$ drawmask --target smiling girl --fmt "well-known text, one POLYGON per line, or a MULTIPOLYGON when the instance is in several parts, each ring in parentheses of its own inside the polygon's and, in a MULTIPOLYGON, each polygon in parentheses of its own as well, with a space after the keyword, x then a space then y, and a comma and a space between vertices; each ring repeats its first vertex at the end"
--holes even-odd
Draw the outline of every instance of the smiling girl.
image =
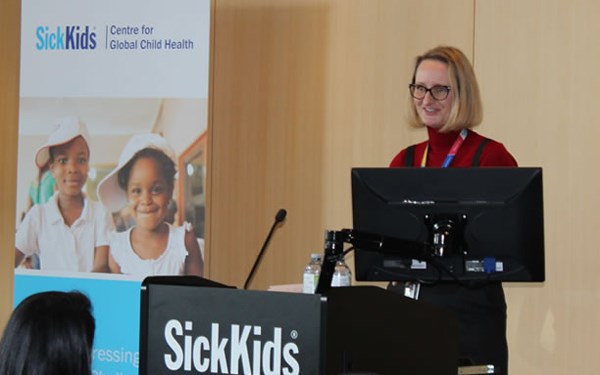
POLYGON ((69 117, 62 120, 45 144, 36 151, 35 162, 37 167, 42 168, 47 165, 56 182, 57 190, 47 203, 33 206, 18 227, 15 242, 15 266, 19 265, 24 257, 36 255, 40 257, 40 269, 58 271, 99 272, 107 272, 109 234, 113 227, 112 219, 98 202, 91 201, 85 195, 82 190, 87 180, 90 153, 88 143, 89 138, 85 124, 76 118, 69 117))
POLYGON ((108 210, 115 212, 127 205, 135 222, 133 227, 123 232, 115 233, 110 245, 109 265, 111 272, 127 274, 143 277, 153 275, 176 275, 187 274, 202 275, 203 264, 199 244, 189 224, 180 227, 176 227, 166 222, 173 193, 176 170, 174 153, 164 138, 156 134, 141 134, 132 137, 122 152, 117 168, 102 180, 98 187, 98 196, 108 210))

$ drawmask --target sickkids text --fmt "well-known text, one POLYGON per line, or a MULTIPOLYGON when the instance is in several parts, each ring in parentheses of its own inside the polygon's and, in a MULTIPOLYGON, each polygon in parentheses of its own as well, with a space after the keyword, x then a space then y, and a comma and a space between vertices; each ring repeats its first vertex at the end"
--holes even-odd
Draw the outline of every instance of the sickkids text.
MULTIPOLYGON (((129 26, 106 25, 104 47, 108 50, 189 50, 194 48, 194 42, 189 38, 175 39, 154 37, 155 28, 149 25, 129 26)), ((65 26, 38 26, 35 33, 36 38, 35 48, 39 51, 74 50, 95 50, 99 45, 98 34, 95 26, 85 25, 69 25, 65 26)))
POLYGON ((41 51, 44 50, 92 50, 97 48, 97 35, 94 28, 87 26, 73 25, 64 27, 58 26, 51 28, 48 26, 38 26, 36 29, 36 49, 41 51))

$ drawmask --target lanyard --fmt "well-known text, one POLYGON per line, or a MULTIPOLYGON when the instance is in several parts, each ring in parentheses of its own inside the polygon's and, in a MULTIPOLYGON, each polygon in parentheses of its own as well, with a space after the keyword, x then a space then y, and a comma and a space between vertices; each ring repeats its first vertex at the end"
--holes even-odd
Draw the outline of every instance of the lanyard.
MULTIPOLYGON (((454 142, 442 165, 442 168, 446 168, 449 167, 455 156, 458 151, 462 145, 468 134, 468 130, 463 128, 454 142)), ((428 148, 429 144, 427 144, 423 155, 421 163, 421 167, 426 167, 426 164, 428 152, 428 148)))
MULTIPOLYGON (((462 129, 451 147, 449 152, 446 157, 442 165, 442 168, 447 168, 451 163, 462 145, 468 134, 468 129, 462 129)), ((420 282, 406 282, 404 285, 404 296, 410 298, 415 299, 419 299, 420 287, 420 282)), ((426 167, 426 164, 429 144, 427 144, 425 149, 421 163, 421 167, 426 167)))

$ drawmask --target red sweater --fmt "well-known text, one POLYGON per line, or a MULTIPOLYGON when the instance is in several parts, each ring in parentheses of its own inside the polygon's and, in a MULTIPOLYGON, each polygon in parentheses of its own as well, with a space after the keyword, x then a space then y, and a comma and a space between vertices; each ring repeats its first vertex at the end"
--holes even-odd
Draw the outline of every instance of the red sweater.
MULTIPOLYGON (((426 167, 441 167, 443 162, 455 140, 459 136, 459 132, 445 133, 439 133, 428 127, 429 140, 416 144, 415 147, 413 166, 420 167, 422 158, 427 144, 429 144, 426 167)), ((517 163, 515 159, 501 143, 490 139, 481 152, 479 165, 483 167, 516 167, 517 163)), ((474 156, 479 145, 486 138, 473 131, 469 130, 469 134, 462 144, 450 166, 453 167, 470 167, 474 156)), ((406 149, 402 149, 393 159, 390 164, 390 167, 404 167, 405 163, 406 149)))

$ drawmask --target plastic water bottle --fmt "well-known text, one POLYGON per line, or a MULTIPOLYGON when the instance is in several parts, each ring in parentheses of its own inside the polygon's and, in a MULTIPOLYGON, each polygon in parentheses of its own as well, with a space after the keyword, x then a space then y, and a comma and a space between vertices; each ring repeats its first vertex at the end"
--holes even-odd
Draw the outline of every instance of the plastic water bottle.
POLYGON ((312 253, 310 259, 310 261, 305 268, 304 272, 303 281, 303 293, 314 294, 317 286, 321 270, 322 260, 322 255, 317 253, 312 253))
POLYGON ((345 262, 343 258, 336 262, 336 264, 332 280, 331 287, 344 287, 351 286, 352 274, 350 269, 345 262))

